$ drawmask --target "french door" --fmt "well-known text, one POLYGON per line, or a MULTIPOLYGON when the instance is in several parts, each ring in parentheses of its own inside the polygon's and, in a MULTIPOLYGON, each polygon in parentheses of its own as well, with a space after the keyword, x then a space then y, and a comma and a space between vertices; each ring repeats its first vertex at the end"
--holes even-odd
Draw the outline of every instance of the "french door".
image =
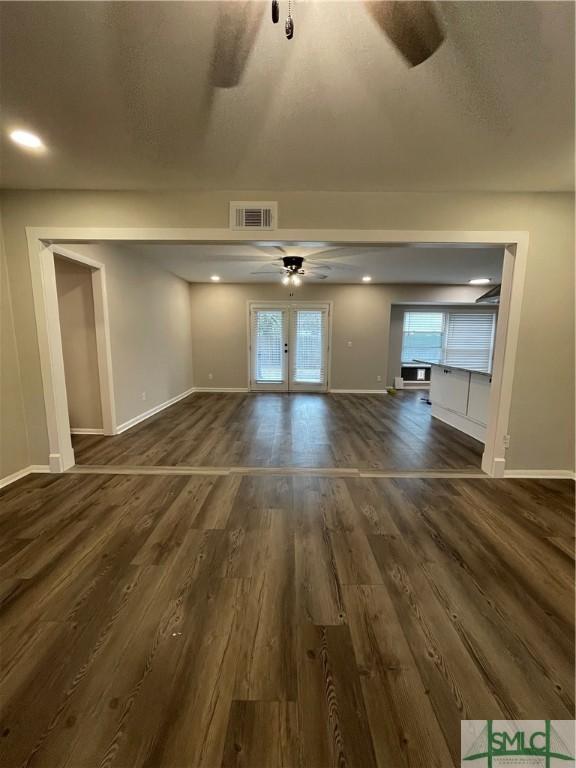
POLYGON ((250 389, 255 390, 292 391, 326 391, 328 368, 329 305, 308 303, 276 304, 252 303, 250 307, 250 389))

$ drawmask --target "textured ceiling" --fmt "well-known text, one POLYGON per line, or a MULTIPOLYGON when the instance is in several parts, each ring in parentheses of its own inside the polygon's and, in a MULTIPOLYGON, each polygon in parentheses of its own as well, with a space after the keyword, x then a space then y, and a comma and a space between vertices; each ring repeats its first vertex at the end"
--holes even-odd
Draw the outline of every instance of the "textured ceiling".
POLYGON ((216 2, 1 2, 2 144, 1 183, 3 187, 125 189, 405 190, 564 190, 573 187, 574 5, 568 2, 444 2, 439 7, 448 38, 430 60, 410 70, 360 3, 304 0, 295 4, 296 36, 291 42, 284 39, 282 25, 272 26, 266 2, 261 23, 248 28, 254 39, 240 85, 226 89, 214 87, 215 73, 225 65, 234 29, 224 33, 221 58, 214 60, 215 41, 224 3, 216 2), (6 133, 17 126, 38 132, 47 144, 44 155, 29 154, 5 141, 6 133))
MULTIPOLYGON (((503 253, 501 248, 439 247, 325 246, 296 247, 285 245, 284 252, 288 255, 308 256, 324 266, 315 274, 326 274, 325 283, 359 283, 363 275, 370 275, 374 283, 464 284, 474 277, 489 277, 498 283, 501 276, 503 253)), ((164 268, 191 282, 209 282, 212 275, 217 274, 223 282, 278 282, 281 275, 281 252, 274 248, 251 245, 136 245, 123 247, 151 259, 164 268)))

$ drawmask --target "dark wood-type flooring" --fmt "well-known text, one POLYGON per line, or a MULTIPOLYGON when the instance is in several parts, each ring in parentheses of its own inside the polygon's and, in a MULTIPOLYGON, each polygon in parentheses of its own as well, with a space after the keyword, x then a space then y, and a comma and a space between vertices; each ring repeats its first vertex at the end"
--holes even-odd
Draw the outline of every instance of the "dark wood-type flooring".
POLYGON ((422 399, 425 391, 403 391, 396 395, 342 395, 261 393, 253 394, 231 393, 197 393, 117 436, 111 437, 77 435, 72 438, 77 464, 100 465, 164 466, 329 467, 389 470, 454 469, 479 470, 484 446, 469 436, 430 416, 430 407, 422 399))
MULTIPOLYGON (((186 768, 205 767, 298 768, 448 768, 458 764, 461 718, 574 718, 573 485, 568 481, 382 479, 228 474, 222 476, 32 475, 0 493, 1 704, 0 765, 10 768, 186 768)), ((195 410, 197 419, 209 421, 208 412, 195 410)), ((247 413, 258 406, 241 399, 247 413)))

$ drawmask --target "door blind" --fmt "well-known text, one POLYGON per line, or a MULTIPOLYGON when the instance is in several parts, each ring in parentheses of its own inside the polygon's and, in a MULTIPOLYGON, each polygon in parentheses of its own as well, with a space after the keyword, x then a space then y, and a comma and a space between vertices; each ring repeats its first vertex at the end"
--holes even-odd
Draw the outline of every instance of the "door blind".
POLYGON ((284 379, 283 370, 283 346, 284 342, 283 321, 283 310, 253 310, 252 317, 252 338, 255 345, 254 356, 254 376, 257 383, 267 384, 282 383, 284 379))
POLYGON ((485 372, 491 372, 495 325, 495 313, 488 312, 480 313, 450 312, 448 316, 446 334, 444 363, 485 372))
POLYGON ((325 354, 326 312, 322 310, 310 309, 296 309, 293 314, 293 323, 292 342, 294 346, 292 360, 292 381, 297 384, 323 384, 326 377, 325 354))

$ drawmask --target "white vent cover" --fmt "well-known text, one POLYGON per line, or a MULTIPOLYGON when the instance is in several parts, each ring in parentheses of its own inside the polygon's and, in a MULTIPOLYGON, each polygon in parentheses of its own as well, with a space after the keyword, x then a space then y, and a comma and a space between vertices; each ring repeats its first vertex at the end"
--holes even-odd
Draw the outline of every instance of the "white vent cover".
POLYGON ((277 202, 241 201, 230 201, 230 228, 234 230, 256 229, 259 230, 271 230, 277 228, 277 202))

